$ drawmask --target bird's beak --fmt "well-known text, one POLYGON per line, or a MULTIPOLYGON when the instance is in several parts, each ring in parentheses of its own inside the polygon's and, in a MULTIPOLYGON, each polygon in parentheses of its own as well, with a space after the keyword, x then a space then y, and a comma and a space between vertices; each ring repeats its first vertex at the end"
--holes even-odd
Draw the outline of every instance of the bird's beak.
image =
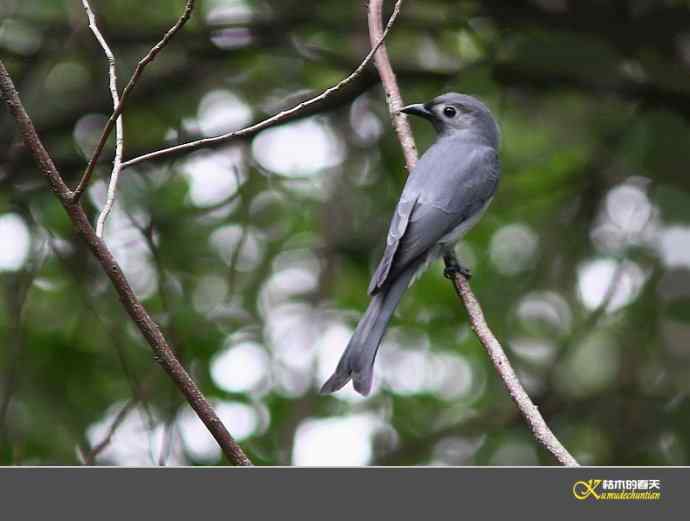
POLYGON ((432 119, 433 113, 423 104, 413 104, 404 107, 399 111, 410 115, 414 115, 422 117, 426 119, 432 119))

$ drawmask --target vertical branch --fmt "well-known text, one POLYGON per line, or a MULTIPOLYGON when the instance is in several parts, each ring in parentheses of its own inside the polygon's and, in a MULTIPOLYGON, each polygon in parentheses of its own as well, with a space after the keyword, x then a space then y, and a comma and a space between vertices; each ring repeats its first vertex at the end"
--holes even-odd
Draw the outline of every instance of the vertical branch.
MULTIPOLYGON (((469 282, 459 273, 454 280, 454 286, 468 313, 472 328, 487 352, 500 377, 503 381, 510 395, 528 424, 538 442, 544 446, 563 466, 578 466, 577 462, 562 445, 547 425, 537 407, 531 400, 520 383, 501 345, 487 324, 480 306, 470 287, 469 282)), ((397 82, 385 49, 385 45, 381 45, 375 56, 375 62, 385 90, 393 125, 400 141, 408 170, 412 170, 417 160, 417 154, 413 136, 406 118, 399 111, 403 105, 397 82)), ((381 32, 382 8, 383 0, 370 0, 368 17, 371 41, 377 41, 381 32)))
MULTIPOLYGON (((122 115, 120 113, 116 120, 116 147, 112 170, 107 192, 107 198, 104 206, 97 219, 96 234, 99 238, 102 238, 105 221, 112 209, 116 195, 116 190, 122 162, 124 143, 124 135, 122 115)), ((89 22, 89 26, 102 48, 105 54, 109 64, 109 86, 113 103, 113 112, 117 111, 120 101, 117 86, 117 79, 116 60, 107 42, 100 31, 97 25, 94 14, 89 4, 88 0, 82 0, 82 4, 86 12, 89 22)))
MULTIPOLYGON (((403 107, 402 99, 394 72, 390 62, 385 44, 379 46, 374 56, 375 64, 381 78, 393 125, 403 150, 406 164, 409 172, 415 166, 418 156, 415 142, 406 115, 399 110, 403 107)), ((370 0, 368 14, 368 22, 371 45, 382 40, 382 8, 383 0, 370 0)), ((401 8, 397 4, 396 9, 401 8)))

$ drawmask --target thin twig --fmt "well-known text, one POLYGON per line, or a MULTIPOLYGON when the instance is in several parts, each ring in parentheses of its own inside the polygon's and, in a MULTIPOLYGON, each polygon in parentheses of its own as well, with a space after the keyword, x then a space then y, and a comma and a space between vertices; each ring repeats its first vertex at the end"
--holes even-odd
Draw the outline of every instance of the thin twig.
MULTIPOLYGON (((459 273, 454 280, 454 286, 468 313, 472 328, 487 352, 509 393, 530 427, 537 441, 553 454, 560 463, 567 466, 579 466, 576 461, 563 446, 549 428, 536 406, 531 400, 520 383, 501 345, 487 324, 480 306, 470 287, 469 282, 459 273)), ((383 45, 376 56, 376 64, 387 96, 393 124, 403 149, 407 168, 410 172, 416 163, 417 155, 413 137, 407 119, 398 117, 399 110, 403 105, 395 77, 383 45)), ((370 0, 368 15, 371 40, 376 40, 381 30, 381 15, 383 0, 370 0)))
POLYGON ((172 38, 190 18, 194 5, 195 0, 187 0, 184 10, 177 21, 156 45, 150 49, 148 53, 139 61, 131 77, 123 91, 119 102, 107 122, 102 132, 94 152, 76 188, 71 196, 72 202, 76 203, 83 193, 91 178, 93 171, 116 121, 122 113, 128 97, 142 74, 144 69, 158 54, 169 42, 172 38))
MULTIPOLYGON (((97 219, 96 235, 101 238, 103 237, 103 229, 105 222, 113 206, 116 194, 116 189, 121 167, 124 145, 124 138, 123 119, 121 113, 116 120, 116 147, 112 170, 107 192, 107 198, 104 206, 97 219)), ((120 100, 117 88, 117 74, 116 61, 113 53, 98 27, 93 11, 90 6, 88 0, 82 0, 82 4, 86 12, 89 22, 89 27, 94 34, 105 54, 109 64, 109 86, 113 103, 114 113, 120 104, 120 100)))
POLYGON ((154 358, 165 370, 218 443, 229 461, 237 465, 252 465, 250 461, 225 427, 197 385, 180 363, 161 331, 136 296, 121 268, 104 242, 97 236, 81 206, 73 203, 71 193, 42 143, 31 120, 24 107, 4 63, 0 59, 0 96, 7 105, 16 122, 25 143, 31 152, 39 167, 40 172, 47 180, 51 189, 58 197, 76 230, 109 278, 120 299, 122 305, 153 351, 154 358))
POLYGON ((137 398, 132 398, 125 404, 115 417, 108 430, 104 438, 98 443, 92 447, 90 451, 86 452, 82 451, 83 460, 85 465, 93 465, 97 456, 106 448, 109 446, 115 433, 130 412, 138 402, 137 398))
POLYGON ((166 466, 171 453, 174 440, 176 423, 175 419, 174 410, 173 413, 166 424, 157 465, 162 466, 166 466))
POLYGON ((322 101, 337 92, 356 79, 363 71, 379 48, 380 48, 398 16, 402 0, 397 0, 392 14, 386 26, 379 39, 373 44, 372 48, 360 64, 352 73, 335 85, 325 90, 316 96, 304 101, 293 107, 280 112, 248 127, 217 136, 196 140, 162 149, 129 159, 122 164, 122 168, 125 169, 143 162, 182 152, 188 152, 209 146, 227 142, 234 139, 255 134, 262 130, 281 123, 311 106, 322 101))

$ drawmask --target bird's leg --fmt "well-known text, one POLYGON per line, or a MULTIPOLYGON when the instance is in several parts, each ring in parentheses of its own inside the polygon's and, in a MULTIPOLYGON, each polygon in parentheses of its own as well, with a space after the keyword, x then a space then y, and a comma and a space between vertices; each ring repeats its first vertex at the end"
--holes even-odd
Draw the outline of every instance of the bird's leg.
POLYGON ((471 279, 472 274, 470 269, 463 265, 458 261, 457 257, 452 249, 446 249, 443 256, 444 264, 445 262, 444 276, 453 281, 458 273, 468 280, 471 279))

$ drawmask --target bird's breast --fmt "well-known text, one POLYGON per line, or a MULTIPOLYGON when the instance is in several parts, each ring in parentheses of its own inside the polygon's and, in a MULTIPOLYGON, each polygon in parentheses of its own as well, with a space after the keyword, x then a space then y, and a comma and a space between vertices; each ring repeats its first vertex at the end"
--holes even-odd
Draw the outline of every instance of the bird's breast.
POLYGON ((456 226, 439 240, 439 243, 443 245, 453 245, 459 241, 470 229, 476 225, 486 211, 488 207, 493 199, 491 196, 483 205, 479 210, 456 226))

